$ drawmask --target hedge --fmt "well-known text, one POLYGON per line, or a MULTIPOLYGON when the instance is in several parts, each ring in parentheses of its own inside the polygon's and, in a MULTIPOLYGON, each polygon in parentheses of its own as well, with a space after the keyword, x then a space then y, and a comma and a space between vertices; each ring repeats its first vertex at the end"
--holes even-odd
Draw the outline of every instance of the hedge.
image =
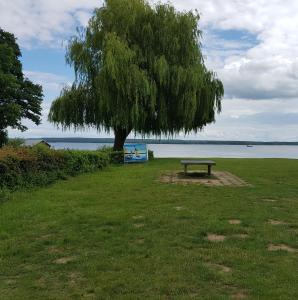
MULTIPOLYGON (((74 176, 81 173, 92 172, 101 169, 109 164, 116 164, 123 163, 123 151, 113 151, 112 148, 105 148, 101 150, 93 151, 69 150, 54 150, 42 145, 32 147, 27 147, 7 146, 0 149, 0 201, 8 192, 24 188, 38 186, 43 186, 53 182, 59 179, 65 179, 69 176, 74 176)), ((149 150, 149 160, 153 159, 153 152, 149 150)))
POLYGON ((154 159, 154 154, 153 150, 150 150, 149 148, 148 153, 148 157, 149 161, 154 159))
POLYGON ((28 147, 20 147, 16 148, 12 147, 5 147, 0 150, 0 189, 14 190, 25 187, 46 185, 58 179, 63 179, 70 175, 71 176, 82 173, 95 171, 101 169, 110 163, 110 157, 108 153, 104 151, 88 151, 66 150, 53 150, 42 145, 30 148, 28 147))

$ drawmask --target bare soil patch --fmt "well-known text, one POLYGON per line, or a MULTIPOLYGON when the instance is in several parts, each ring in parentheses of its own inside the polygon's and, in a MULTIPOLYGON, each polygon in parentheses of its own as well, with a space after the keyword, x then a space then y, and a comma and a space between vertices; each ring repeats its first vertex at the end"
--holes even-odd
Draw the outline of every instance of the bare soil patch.
POLYGON ((185 208, 178 206, 173 208, 176 209, 174 210, 181 211, 185 209, 185 208))
POLYGON ((47 284, 47 281, 45 277, 43 276, 39 277, 35 282, 35 283, 38 287, 45 288, 47 284))
POLYGON ((240 234, 236 234, 232 235, 233 237, 241 239, 245 239, 249 237, 249 235, 244 233, 240 234))
POLYGON ((275 202, 278 200, 274 199, 262 199, 262 201, 269 202, 275 202))
POLYGON ((231 268, 221 264, 207 263, 205 264, 210 268, 215 270, 219 272, 226 273, 227 273, 231 272, 231 268))
POLYGON ((199 293, 192 293, 187 295, 189 296, 187 297, 192 298, 198 298, 199 297, 199 293))
POLYGON ((44 234, 46 235, 42 235, 36 239, 40 240, 48 240, 52 238, 54 236, 51 234, 44 234))
POLYGON ((53 262, 56 264, 66 264, 70 262, 75 260, 75 258, 73 257, 63 257, 58 259, 57 259, 53 262))
POLYGON ((273 206, 275 207, 272 207, 272 209, 276 210, 283 211, 286 209, 282 207, 273 206))
POLYGON ((135 220, 139 220, 145 218, 141 215, 138 215, 131 217, 135 220))
POLYGON ((69 282, 70 285, 73 286, 77 285, 82 279, 82 277, 80 273, 78 272, 72 272, 68 274, 69 282))
POLYGON ((213 171, 211 176, 209 176, 203 171, 200 170, 195 172, 191 172, 187 175, 180 171, 167 171, 161 175, 159 181, 163 183, 181 184, 185 185, 186 184, 194 184, 212 186, 233 186, 237 187, 252 186, 240 178, 234 175, 229 172, 223 171, 213 171))
POLYGON ((144 244, 145 240, 146 239, 141 238, 139 239, 137 239, 133 242, 136 244, 144 244))
POLYGON ((246 299, 247 297, 247 295, 243 292, 239 292, 237 293, 232 295, 231 298, 234 299, 246 299))
POLYGON ((96 299, 95 296, 96 296, 95 292, 90 292, 92 291, 89 292, 85 294, 84 293, 84 298, 91 298, 96 299))
POLYGON ((225 240, 226 236, 222 235, 212 234, 213 233, 208 233, 207 237, 207 241, 208 240, 212 242, 221 242, 225 240))
POLYGON ((229 223, 229 224, 233 225, 237 225, 241 224, 241 221, 237 219, 232 219, 228 221, 229 223))
POLYGON ((59 253, 63 253, 64 251, 64 249, 62 248, 60 248, 52 246, 53 247, 49 247, 48 250, 48 252, 54 254, 59 253))
POLYGON ((278 220, 269 219, 267 222, 268 224, 273 225, 282 225, 287 224, 285 222, 278 220))
POLYGON ((145 226, 144 224, 134 224, 134 227, 139 228, 141 228, 145 226))
POLYGON ((7 285, 15 285, 17 282, 17 280, 15 279, 6 279, 5 282, 7 285))
POLYGON ((293 253, 298 251, 296 250, 298 249, 295 249, 287 245, 283 244, 269 244, 267 249, 270 251, 277 251, 282 250, 293 253))

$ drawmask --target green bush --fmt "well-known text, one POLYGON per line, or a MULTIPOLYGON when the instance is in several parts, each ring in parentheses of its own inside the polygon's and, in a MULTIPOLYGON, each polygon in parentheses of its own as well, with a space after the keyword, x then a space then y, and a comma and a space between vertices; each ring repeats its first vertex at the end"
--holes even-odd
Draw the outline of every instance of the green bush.
POLYGON ((111 151, 110 156, 110 162, 114 164, 123 164, 124 162, 124 151, 111 151))
POLYGON ((0 205, 2 201, 3 202, 9 199, 9 191, 6 189, 0 189, 0 205))
POLYGON ((104 147, 99 149, 99 151, 104 152, 108 155, 109 159, 109 163, 114 164, 123 164, 124 162, 124 151, 114 151, 112 147, 108 147, 104 146, 104 147))
POLYGON ((20 138, 14 138, 12 139, 8 139, 6 146, 14 147, 14 148, 22 146, 24 144, 25 140, 20 138))
POLYGON ((66 150, 53 150, 43 145, 33 147, 21 147, 17 148, 11 147, 5 147, 0 150, 0 189, 2 190, 6 189, 13 190, 18 189, 23 187, 44 185, 52 182, 58 179, 63 179, 70 175, 71 176, 82 173, 95 171, 101 169, 110 163, 110 157, 106 151, 88 151, 66 150))
POLYGON ((153 151, 149 149, 148 152, 148 158, 149 160, 153 160, 154 158, 154 152, 153 151))

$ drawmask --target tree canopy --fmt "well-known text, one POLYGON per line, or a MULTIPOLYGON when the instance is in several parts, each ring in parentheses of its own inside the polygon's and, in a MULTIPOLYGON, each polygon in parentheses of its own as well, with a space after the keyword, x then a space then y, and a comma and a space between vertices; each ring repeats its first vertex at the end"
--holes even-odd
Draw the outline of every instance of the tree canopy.
POLYGON ((0 27, 0 147, 7 141, 7 127, 15 128, 23 131, 27 129, 22 123, 23 118, 29 119, 36 124, 40 123, 42 95, 42 89, 40 85, 33 84, 31 81, 24 77, 22 70, 22 65, 19 59, 21 55, 21 52, 13 34, 3 31, 0 27))
POLYGON ((74 68, 76 77, 75 81, 71 87, 63 89, 60 96, 52 104, 49 115, 49 120, 65 129, 72 127, 76 129, 83 129, 87 127, 94 127, 100 130, 115 130, 115 149, 121 149, 128 134, 132 131, 142 134, 165 135, 174 134, 182 131, 186 133, 200 130, 207 124, 215 120, 215 112, 221 110, 221 101, 224 91, 222 82, 216 78, 216 74, 206 68, 202 54, 200 41, 201 33, 198 26, 199 14, 192 12, 179 12, 169 4, 159 4, 152 6, 143 0, 106 0, 103 6, 95 11, 86 29, 78 30, 78 34, 70 40, 67 50, 66 60, 74 68))

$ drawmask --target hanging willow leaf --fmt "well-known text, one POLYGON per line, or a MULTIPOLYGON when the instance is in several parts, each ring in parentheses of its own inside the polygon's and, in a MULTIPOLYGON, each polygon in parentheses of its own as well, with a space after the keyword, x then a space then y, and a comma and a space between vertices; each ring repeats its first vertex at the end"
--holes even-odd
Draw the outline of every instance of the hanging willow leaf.
POLYGON ((128 134, 132 131, 145 135, 149 134, 158 135, 171 135, 182 131, 187 132, 200 130, 207 124, 215 121, 215 112, 221 110, 221 102, 224 92, 223 85, 213 72, 207 70, 202 56, 200 40, 201 32, 198 27, 199 15, 192 12, 178 12, 169 4, 158 4, 152 7, 145 0, 106 0, 103 6, 95 11, 86 29, 78 31, 78 35, 70 40, 67 50, 67 62, 74 67, 76 79, 72 87, 63 90, 60 96, 52 104, 49 116, 50 121, 67 129, 71 127, 82 129, 93 126, 99 130, 115 131, 115 143, 114 148, 121 149, 128 134))

